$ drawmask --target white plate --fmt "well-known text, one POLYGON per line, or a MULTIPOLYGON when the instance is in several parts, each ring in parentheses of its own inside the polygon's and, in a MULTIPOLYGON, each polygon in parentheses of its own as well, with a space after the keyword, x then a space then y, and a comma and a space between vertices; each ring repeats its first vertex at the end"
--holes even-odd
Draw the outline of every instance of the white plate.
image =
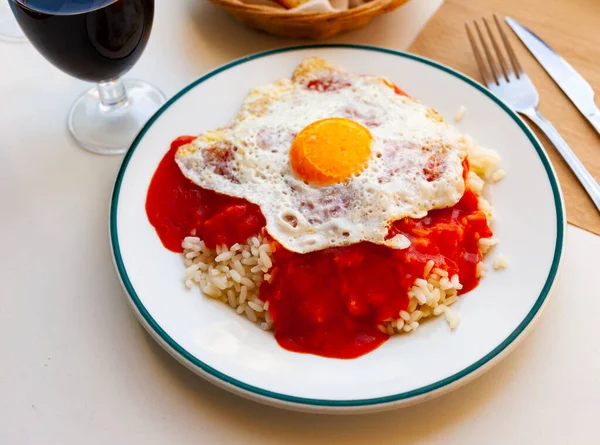
POLYGON ((437 396, 463 384, 490 368, 509 352, 530 329, 548 297, 562 259, 565 221, 562 199, 556 176, 539 142, 519 117, 476 82, 449 68, 416 56, 380 48, 344 45, 317 45, 264 52, 229 63, 197 80, 174 97, 145 126, 125 157, 114 188, 110 219, 111 239, 117 271, 137 315, 150 334, 183 365, 223 388, 252 399, 280 407, 317 412, 365 412, 407 405, 437 396), (509 260, 508 270, 489 273, 475 290, 463 296, 456 305, 462 320, 458 330, 451 332, 442 318, 424 324, 416 333, 392 338, 376 350, 356 360, 339 360, 289 352, 280 348, 271 333, 264 332, 223 304, 201 296, 198 290, 186 291, 182 283, 183 267, 181 256, 165 250, 147 219, 144 204, 151 176, 174 138, 224 125, 233 118, 249 88, 290 76, 295 66, 306 57, 317 55, 355 72, 387 76, 400 87, 439 111, 450 122, 460 106, 466 106, 465 118, 458 126, 484 145, 499 151, 507 177, 493 188, 491 198, 497 215, 494 230, 501 243, 486 259, 490 269, 494 254, 503 253, 509 260))

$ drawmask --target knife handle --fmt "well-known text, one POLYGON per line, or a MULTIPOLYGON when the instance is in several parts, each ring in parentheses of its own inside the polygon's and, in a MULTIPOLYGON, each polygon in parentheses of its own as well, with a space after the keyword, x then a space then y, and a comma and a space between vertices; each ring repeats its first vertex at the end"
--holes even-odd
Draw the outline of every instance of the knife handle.
POLYGON ((544 117, 540 113, 537 109, 531 109, 522 112, 541 129, 550 140, 567 163, 587 192, 598 210, 600 212, 600 186, 581 162, 565 141, 560 135, 554 126, 544 117))

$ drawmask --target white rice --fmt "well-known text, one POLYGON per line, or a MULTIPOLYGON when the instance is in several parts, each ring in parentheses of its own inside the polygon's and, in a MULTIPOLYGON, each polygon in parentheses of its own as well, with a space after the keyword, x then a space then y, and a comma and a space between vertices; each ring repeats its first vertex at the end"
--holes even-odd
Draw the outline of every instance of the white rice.
POLYGON ((467 186, 477 194, 480 195, 482 194, 484 186, 485 186, 485 181, 473 171, 469 171, 468 175, 467 176, 467 186))
MULTIPOLYGON (((182 243, 185 268, 184 273, 184 283, 187 288, 199 287, 203 293, 209 297, 219 300, 264 330, 271 330, 273 325, 269 312, 268 302, 263 302, 259 296, 259 288, 263 281, 271 282, 272 276, 269 272, 273 265, 272 257, 273 249, 265 237, 259 235, 250 238, 243 244, 237 243, 230 248, 218 245, 214 250, 208 249, 202 240, 195 236, 186 237, 182 243)), ((397 316, 377 326, 380 331, 389 335, 412 332, 418 329, 423 320, 443 315, 451 329, 457 328, 460 322, 460 316, 450 308, 458 299, 458 293, 462 288, 458 275, 449 276, 448 271, 437 267, 431 259, 425 265, 422 278, 417 278, 408 292, 409 301, 407 309, 399 312, 397 316)), ((471 169, 467 178, 467 184, 479 197, 479 207, 486 215, 490 222, 493 216, 493 208, 482 195, 487 181, 498 182, 504 175, 504 171, 499 168, 500 159, 496 152, 477 146, 468 137, 466 141, 471 169)), ((494 238, 481 238, 479 242, 479 250, 483 256, 499 242, 494 238)), ((508 264, 504 255, 496 255, 493 264, 495 270, 505 269, 508 264)), ((484 277, 488 267, 482 262, 478 262, 475 276, 484 277)), ((463 106, 456 117, 457 121, 461 119, 464 112, 463 106)))
POLYGON ((186 237, 182 244, 184 261, 186 268, 184 272, 184 280, 186 287, 191 288, 197 285, 205 295, 221 301, 236 310, 236 314, 246 316, 250 321, 260 324, 261 329, 269 331, 272 327, 271 317, 266 317, 267 312, 264 302, 258 297, 258 290, 263 280, 272 278, 267 273, 272 266, 272 248, 265 237, 260 235, 251 238, 244 244, 236 244, 229 248, 225 246, 217 246, 215 250, 210 249, 197 237, 186 237))
POLYGON ((465 106, 461 106, 457 112, 454 118, 455 122, 461 122, 464 117, 465 111, 466 113, 466 108, 465 106))
POLYGON ((487 266, 481 261, 477 264, 476 269, 476 276, 477 278, 481 278, 484 277, 487 271, 487 266))
POLYGON ((500 270, 504 269, 508 267, 508 262, 505 256, 501 254, 500 254, 495 257, 493 262, 493 266, 495 270, 500 270))
POLYGON ((490 177, 490 178, 493 183, 497 183, 498 182, 504 178, 505 174, 504 170, 500 169, 498 169, 492 173, 490 177))
POLYGON ((467 153, 471 170, 484 180, 488 181, 493 174, 499 169, 500 161, 499 155, 493 150, 475 144, 470 137, 466 137, 465 141, 467 146, 467 153))
POLYGON ((480 252, 483 254, 485 254, 493 247, 498 243, 497 239, 493 238, 483 238, 479 239, 478 243, 480 252))
MULTIPOLYGON (((397 318, 390 319, 383 323, 383 328, 387 331, 389 326, 393 329, 395 333, 412 332, 418 329, 422 320, 428 318, 444 314, 450 305, 455 303, 458 298, 458 291, 462 288, 457 275, 453 275, 449 280, 447 272, 437 268, 433 268, 424 278, 418 278, 408 292, 409 302, 407 310, 400 311, 397 318), (447 276, 440 276, 434 271, 442 272, 447 276)), ((452 317, 446 316, 449 326, 453 329, 459 325, 458 314, 452 313, 452 317)))

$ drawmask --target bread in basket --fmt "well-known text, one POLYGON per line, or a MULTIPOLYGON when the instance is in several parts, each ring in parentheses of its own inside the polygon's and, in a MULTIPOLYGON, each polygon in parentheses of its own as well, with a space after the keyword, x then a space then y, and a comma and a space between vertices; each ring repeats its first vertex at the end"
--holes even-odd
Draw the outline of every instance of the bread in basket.
POLYGON ((375 17, 393 10, 407 2, 409 0, 371 0, 358 7, 339 12, 323 13, 306 12, 292 13, 288 10, 278 9, 273 7, 248 4, 241 0, 210 0, 214 3, 222 7, 230 13, 238 20, 248 26, 274 35, 289 38, 325 39, 341 33, 362 27, 375 17))

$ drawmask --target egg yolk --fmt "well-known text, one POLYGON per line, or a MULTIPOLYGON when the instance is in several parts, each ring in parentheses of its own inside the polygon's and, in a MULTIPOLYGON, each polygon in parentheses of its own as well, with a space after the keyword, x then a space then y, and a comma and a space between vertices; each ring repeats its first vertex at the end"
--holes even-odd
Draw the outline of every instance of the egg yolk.
POLYGON ((291 146, 290 155, 291 165, 296 174, 306 182, 318 185, 333 185, 344 181, 363 170, 370 156, 372 137, 368 129, 354 121, 342 118, 330 118, 311 123, 296 136, 291 146))

